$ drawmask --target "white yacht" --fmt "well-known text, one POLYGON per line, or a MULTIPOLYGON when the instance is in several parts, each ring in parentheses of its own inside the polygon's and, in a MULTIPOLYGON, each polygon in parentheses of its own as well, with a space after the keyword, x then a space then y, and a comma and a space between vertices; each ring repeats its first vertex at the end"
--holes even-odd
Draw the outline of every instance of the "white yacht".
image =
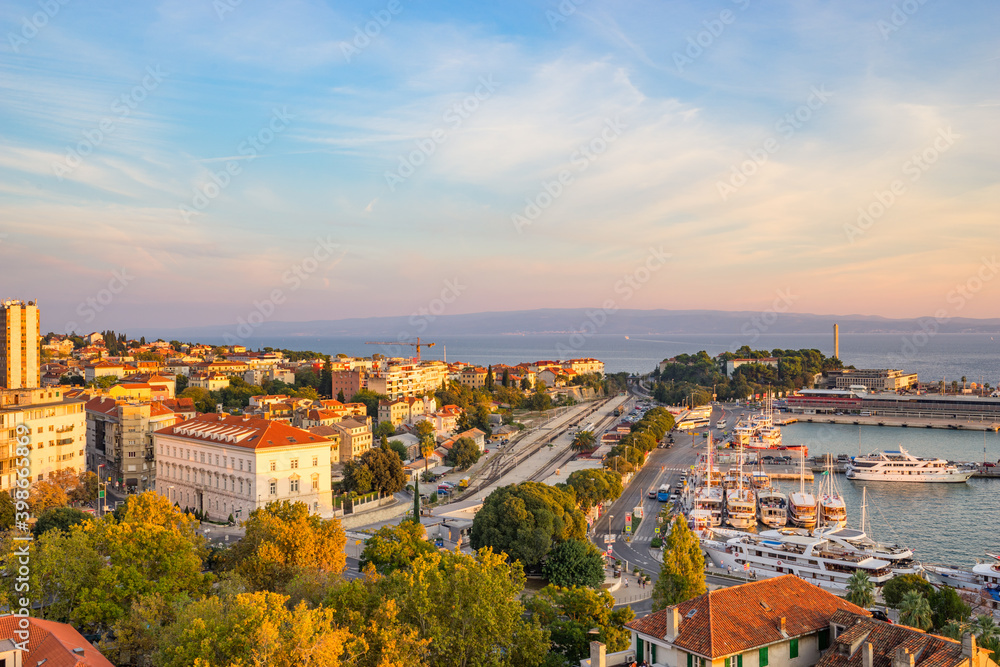
POLYGON ((751 489, 740 486, 726 490, 726 523, 736 529, 756 528, 756 519, 754 495, 751 489))
POLYGON ((898 450, 875 453, 864 456, 853 457, 846 470, 847 478, 853 480, 876 481, 918 482, 957 483, 966 482, 973 474, 973 470, 961 470, 942 459, 911 456, 903 447, 898 450))
POLYGON ((787 518, 788 498, 785 494, 773 489, 761 489, 757 491, 757 508, 758 518, 760 522, 772 528, 777 528, 784 527, 787 523, 787 518))
POLYGON ((701 541, 702 548, 716 566, 753 574, 759 577, 772 577, 790 573, 819 586, 836 591, 845 591, 849 579, 856 570, 864 570, 872 583, 880 586, 897 574, 919 571, 920 566, 912 561, 912 551, 900 550, 897 554, 879 547, 886 557, 878 557, 876 548, 863 546, 864 533, 842 528, 808 535, 794 530, 770 530, 758 535, 734 531, 718 530, 714 533, 724 539, 706 539, 701 541))
POLYGON ((818 523, 823 526, 842 527, 846 526, 847 520, 846 505, 839 493, 834 492, 821 495, 819 502, 819 512, 818 523))

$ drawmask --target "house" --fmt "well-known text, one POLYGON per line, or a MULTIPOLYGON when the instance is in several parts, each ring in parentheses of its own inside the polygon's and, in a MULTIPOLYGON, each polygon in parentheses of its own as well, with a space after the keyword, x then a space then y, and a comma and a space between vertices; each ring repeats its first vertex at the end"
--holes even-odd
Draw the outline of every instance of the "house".
POLYGON ((867 617, 869 612, 793 575, 785 575, 713 591, 630 622, 626 626, 631 631, 635 660, 673 667, 810 667, 819 661, 821 653, 831 646, 830 622, 836 613, 845 611, 867 617))
POLYGON ((350 461, 372 448, 373 434, 369 423, 352 418, 348 418, 330 425, 341 434, 340 461, 345 462, 350 461))
POLYGON ((189 378, 189 387, 203 388, 209 391, 217 391, 229 387, 230 383, 229 376, 221 373, 192 373, 189 378))
POLYGON ((464 385, 473 389, 484 388, 487 376, 487 369, 480 367, 470 367, 463 368, 458 378, 459 382, 464 385))
POLYGON ((106 658, 74 628, 67 624, 30 617, 23 617, 15 615, 0 616, 0 665, 11 667, 46 665, 65 667, 113 667, 112 663, 106 658))
POLYGON ((84 377, 86 382, 89 383, 100 377, 112 375, 119 379, 125 377, 125 370, 123 364, 108 362, 101 362, 85 366, 85 373, 84 377))
POLYGON ((967 633, 961 641, 933 635, 902 625, 895 625, 840 609, 830 619, 830 632, 834 643, 823 655, 815 667, 995 667, 996 663, 990 659, 991 651, 977 647, 975 636, 967 633))

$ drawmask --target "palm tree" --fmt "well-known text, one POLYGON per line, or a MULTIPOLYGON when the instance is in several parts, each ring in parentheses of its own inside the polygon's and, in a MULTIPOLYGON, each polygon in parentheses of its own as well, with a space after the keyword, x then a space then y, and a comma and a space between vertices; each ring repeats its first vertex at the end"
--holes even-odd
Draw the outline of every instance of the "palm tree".
POLYGON ((900 616, 900 620, 903 624, 923 630, 928 630, 932 625, 932 612, 928 600, 918 590, 910 590, 903 597, 899 606, 900 616))
POLYGON ((955 640, 960 641, 968 628, 966 624, 956 620, 952 619, 939 631, 941 635, 955 640))
POLYGON ((575 436, 571 444, 571 446, 574 450, 581 451, 592 449, 595 441, 595 435, 590 431, 580 431, 575 436))
POLYGON ((866 609, 874 605, 875 600, 874 587, 865 571, 859 569, 848 579, 847 588, 848 593, 847 597, 848 601, 862 608, 866 609))
POLYGON ((997 636, 1000 629, 996 624, 991 614, 978 616, 972 625, 970 630, 974 633, 981 644, 987 642, 991 639, 997 636))

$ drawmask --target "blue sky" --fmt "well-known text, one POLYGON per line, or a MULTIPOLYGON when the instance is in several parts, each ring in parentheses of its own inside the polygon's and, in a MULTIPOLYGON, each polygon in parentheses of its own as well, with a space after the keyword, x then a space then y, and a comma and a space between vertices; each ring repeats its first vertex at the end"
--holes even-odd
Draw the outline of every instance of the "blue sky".
POLYGON ((1000 50, 1000 6, 987 2, 600 2, 261 2, 257 0, 179 0, 130 2, 5 2, 0 9, 0 255, 2 297, 39 298, 46 330, 226 324, 257 310, 278 321, 417 314, 458 281, 446 313, 549 307, 764 309, 791 292, 790 311, 834 314, 998 316, 994 258, 997 243, 1000 50), (634 290, 615 289, 626 276, 637 278, 634 290), (650 255, 671 257, 647 271, 650 255), (966 286, 967 298, 950 298, 957 286, 966 286))

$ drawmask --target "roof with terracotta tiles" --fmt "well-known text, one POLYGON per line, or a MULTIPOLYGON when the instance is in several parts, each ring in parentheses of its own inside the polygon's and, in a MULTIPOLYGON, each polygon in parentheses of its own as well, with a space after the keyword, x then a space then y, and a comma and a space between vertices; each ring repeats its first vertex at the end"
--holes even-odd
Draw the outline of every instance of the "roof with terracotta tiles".
MULTIPOLYGON (((70 625, 30 617, 29 622, 27 650, 21 661, 24 665, 44 663, 46 667, 113 667, 112 663, 87 641, 83 637, 79 632, 70 625)), ((11 615, 0 617, 0 639, 13 639, 16 643, 22 640, 13 633, 18 629, 19 617, 11 615)))
MULTIPOLYGON (((920 667, 957 667, 968 659, 962 652, 962 643, 948 638, 929 634, 917 629, 902 625, 894 625, 843 610, 835 613, 831 619, 833 623, 845 628, 834 641, 831 649, 822 656, 816 667, 863 667, 863 645, 871 642, 873 649, 873 667, 891 667, 897 649, 902 648, 914 656, 914 665, 920 667), (852 654, 849 648, 853 645, 855 649, 852 654)), ((990 651, 980 648, 976 652, 980 655, 977 665, 996 664, 987 662, 990 651)))
MULTIPOLYGON (((713 591, 675 606, 680 614, 679 635, 673 643, 680 649, 710 658, 719 658, 816 632, 828 626, 830 618, 841 609, 864 615, 869 612, 791 574, 713 591), (782 616, 785 620, 785 633, 780 628, 782 616)), ((627 623, 631 630, 663 640, 666 633, 667 622, 671 607, 627 623)))
POLYGON ((283 422, 258 418, 210 413, 204 414, 159 431, 155 435, 173 436, 206 442, 223 441, 235 446, 253 449, 321 443, 324 439, 305 430, 293 427, 283 422))

